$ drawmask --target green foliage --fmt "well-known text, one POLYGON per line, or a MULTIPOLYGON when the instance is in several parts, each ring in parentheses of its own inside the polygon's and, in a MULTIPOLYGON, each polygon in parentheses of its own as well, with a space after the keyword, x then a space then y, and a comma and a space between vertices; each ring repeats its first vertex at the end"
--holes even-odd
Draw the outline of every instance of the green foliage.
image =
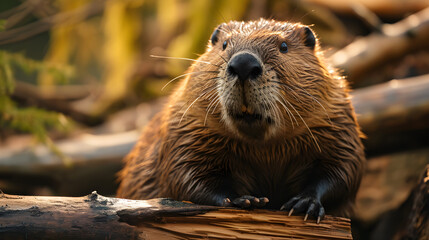
MULTIPOLYGON (((65 82, 65 80, 71 77, 74 73, 72 68, 65 66, 59 66, 52 64, 48 64, 44 62, 36 61, 25 57, 21 54, 14 53, 10 53, 6 51, 0 51, 0 65, 1 69, 5 71, 4 75, 0 75, 0 79, 3 78, 10 84, 13 86, 14 79, 11 67, 13 66, 22 70, 26 73, 29 74, 36 72, 45 72, 53 76, 58 81, 65 82)), ((13 93, 13 87, 12 89, 9 93, 13 93)))
POLYGON ((14 91, 16 81, 14 75, 13 69, 20 69, 29 74, 37 72, 43 71, 52 75, 59 79, 65 79, 70 77, 73 72, 70 68, 54 66, 41 62, 29 59, 20 54, 15 54, 4 51, 0 51, 0 128, 5 129, 7 128, 19 131, 31 133, 36 139, 49 147, 56 154, 64 158, 48 136, 48 130, 55 130, 59 132, 66 133, 72 128, 72 122, 67 119, 63 114, 32 107, 18 107, 16 103, 9 97, 14 91))
POLYGON ((6 20, 2 19, 0 19, 0 31, 4 31, 6 26, 6 20))

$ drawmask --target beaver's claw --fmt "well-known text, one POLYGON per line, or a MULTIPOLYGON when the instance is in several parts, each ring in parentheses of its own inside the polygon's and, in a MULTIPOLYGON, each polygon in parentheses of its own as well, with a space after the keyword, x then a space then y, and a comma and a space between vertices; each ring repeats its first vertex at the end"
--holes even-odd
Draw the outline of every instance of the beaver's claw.
POLYGON ((309 215, 310 216, 316 218, 318 223, 323 219, 325 215, 325 211, 319 199, 314 196, 303 194, 292 198, 286 203, 282 206, 280 210, 287 211, 289 211, 289 216, 290 216, 294 213, 305 213, 304 221, 306 221, 309 215))

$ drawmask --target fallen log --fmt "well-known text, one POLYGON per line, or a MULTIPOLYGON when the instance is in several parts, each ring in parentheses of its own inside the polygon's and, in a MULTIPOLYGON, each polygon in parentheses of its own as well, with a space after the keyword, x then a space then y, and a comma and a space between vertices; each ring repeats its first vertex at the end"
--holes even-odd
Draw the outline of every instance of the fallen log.
POLYGON ((391 62, 417 50, 424 49, 428 49, 429 29, 429 8, 428 8, 410 16, 401 21, 394 24, 383 24, 381 27, 382 33, 374 33, 356 40, 347 46, 333 54, 331 58, 333 64, 344 71, 349 81, 353 84, 357 83, 362 80, 365 80, 365 76, 371 71, 379 69, 381 65, 391 62))
POLYGON ((352 239, 351 232, 350 219, 328 216, 318 225, 314 220, 303 221, 302 216, 287 216, 285 212, 264 210, 243 210, 210 206, 195 205, 190 203, 173 201, 168 199, 132 200, 104 197, 94 192, 87 196, 81 197, 46 197, 34 196, 0 195, 0 239, 7 239, 168 239, 282 239, 286 238, 301 239, 352 239))
POLYGON ((77 196, 82 195, 82 191, 88 192, 94 189, 106 194, 115 192, 115 175, 121 167, 121 160, 131 149, 137 140, 139 135, 138 130, 113 134, 94 135, 88 134, 83 134, 75 138, 57 142, 56 145, 64 155, 68 157, 71 162, 67 164, 57 155, 51 152, 47 147, 42 145, 34 146, 28 146, 23 149, 17 149, 11 150, 7 147, 0 148, 0 184, 5 191, 23 193, 32 195, 37 194, 31 190, 39 186, 44 186, 52 189, 56 195, 77 196))
POLYGON ((358 115, 358 121, 367 137, 364 141, 365 147, 368 155, 376 155, 422 147, 429 146, 429 75, 422 75, 422 76, 406 79, 396 80, 370 87, 359 89, 352 92, 352 102, 358 115))

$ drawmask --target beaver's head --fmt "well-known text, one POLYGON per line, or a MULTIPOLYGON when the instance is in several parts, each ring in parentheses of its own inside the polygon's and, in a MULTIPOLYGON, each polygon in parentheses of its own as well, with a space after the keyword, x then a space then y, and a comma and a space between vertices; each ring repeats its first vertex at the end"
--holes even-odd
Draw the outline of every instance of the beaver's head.
POLYGON ((316 118, 326 114, 326 107, 322 102, 326 101, 325 96, 330 87, 327 82, 330 77, 328 72, 320 60, 317 40, 312 30, 304 25, 286 22, 262 20, 247 22, 238 22, 234 21, 218 26, 213 33, 207 51, 191 69, 196 75, 190 78, 196 82, 187 82, 198 89, 205 109, 208 117, 219 116, 219 121, 223 123, 230 132, 242 139, 265 140, 279 136, 291 135, 300 132, 307 131, 316 118))

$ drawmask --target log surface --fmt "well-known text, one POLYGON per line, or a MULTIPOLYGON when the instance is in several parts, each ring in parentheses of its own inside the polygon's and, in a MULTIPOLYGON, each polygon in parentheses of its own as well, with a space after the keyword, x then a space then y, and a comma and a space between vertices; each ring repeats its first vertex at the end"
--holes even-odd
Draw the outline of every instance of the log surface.
POLYGON ((196 205, 190 203, 173 201, 168 199, 132 200, 104 197, 95 193, 82 197, 55 197, 0 195, 0 239, 202 239, 282 239, 286 238, 301 239, 352 239, 351 232, 350 219, 328 216, 319 224, 313 220, 304 221, 302 216, 287 216, 285 212, 264 210, 245 210, 196 205))

